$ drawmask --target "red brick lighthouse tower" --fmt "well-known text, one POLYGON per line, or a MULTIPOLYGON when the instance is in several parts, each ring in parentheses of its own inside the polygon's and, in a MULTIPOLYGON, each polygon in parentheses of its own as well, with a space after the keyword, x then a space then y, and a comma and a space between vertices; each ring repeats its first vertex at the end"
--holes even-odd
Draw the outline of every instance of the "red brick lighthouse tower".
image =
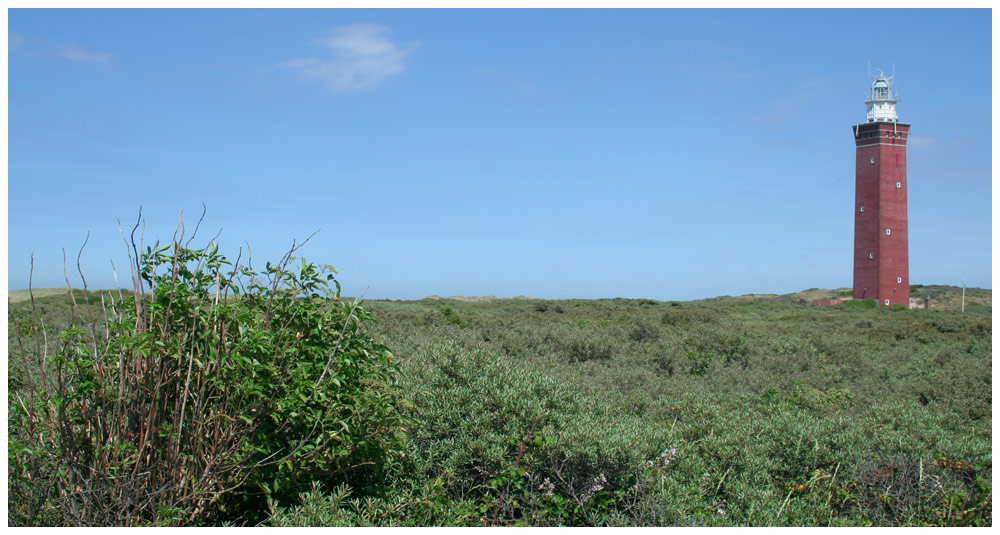
POLYGON ((856 183, 853 294, 854 299, 875 299, 880 306, 896 304, 909 305, 907 217, 906 143, 910 124, 898 123, 895 106, 897 101, 891 84, 892 78, 879 71, 867 100, 867 122, 853 126, 856 149, 856 183))

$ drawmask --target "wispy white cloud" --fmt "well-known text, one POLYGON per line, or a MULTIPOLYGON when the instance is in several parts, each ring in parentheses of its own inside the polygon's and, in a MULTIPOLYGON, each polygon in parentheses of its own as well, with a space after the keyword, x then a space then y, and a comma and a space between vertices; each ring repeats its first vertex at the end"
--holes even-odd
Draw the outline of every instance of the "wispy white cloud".
POLYGON ((762 78, 759 73, 728 61, 710 63, 680 62, 669 63, 667 67, 679 76, 690 79, 727 81, 738 80, 752 80, 762 78))
POLYGON ((918 135, 916 136, 909 136, 907 142, 911 146, 924 147, 928 147, 938 145, 941 141, 935 137, 918 135))
POLYGON ((57 54, 62 58, 74 61, 96 63, 105 64, 111 61, 112 55, 108 53, 100 53, 91 51, 80 45, 76 44, 66 44, 58 47, 57 54))
POLYGON ((828 77, 814 77, 795 84, 793 91, 772 100, 771 105, 768 109, 767 115, 768 121, 785 121, 795 119, 806 113, 811 106, 824 95, 830 93, 833 87, 833 79, 828 77))
POLYGON ((391 31, 387 27, 371 24, 354 24, 333 29, 330 37, 315 40, 316 43, 328 48, 332 57, 320 59, 315 57, 294 59, 281 62, 281 66, 296 69, 304 76, 321 82, 334 91, 358 90, 376 86, 388 77, 402 73, 406 68, 405 58, 420 45, 419 41, 402 48, 385 37, 391 31))
POLYGON ((732 54, 733 50, 731 46, 722 41, 713 39, 700 39, 691 43, 692 48, 702 53, 727 56, 732 54))
POLYGON ((957 138, 944 138, 922 135, 912 135, 908 137, 907 145, 913 147, 927 148, 934 147, 956 147, 965 146, 970 144, 970 140, 967 138, 955 137, 957 138))
POLYGON ((813 94, 825 92, 833 86, 833 79, 829 77, 821 76, 815 77, 806 80, 800 84, 800 88, 805 92, 809 94, 813 94))
POLYGON ((50 59, 54 58, 101 65, 109 65, 113 58, 112 54, 90 50, 86 47, 76 43, 63 43, 32 40, 29 44, 24 36, 10 31, 8 37, 8 46, 9 52, 23 47, 24 52, 30 57, 50 59))
POLYGON ((485 68, 482 72, 489 78, 500 85, 522 97, 529 97, 541 95, 541 91, 537 84, 514 76, 507 73, 485 68))

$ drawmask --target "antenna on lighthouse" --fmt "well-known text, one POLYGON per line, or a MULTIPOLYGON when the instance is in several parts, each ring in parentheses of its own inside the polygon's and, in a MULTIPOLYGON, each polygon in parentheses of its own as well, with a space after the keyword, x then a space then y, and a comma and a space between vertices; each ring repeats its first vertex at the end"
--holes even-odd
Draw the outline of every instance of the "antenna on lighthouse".
MULTIPOLYGON (((870 83, 873 78, 871 71, 871 62, 872 61, 868 60, 867 69, 867 74, 866 83, 870 83)), ((866 95, 867 99, 869 95, 866 95)))
POLYGON ((894 95, 894 96, 898 102, 899 98, 899 91, 898 84, 896 84, 895 79, 895 73, 894 64, 892 64, 892 76, 894 95))

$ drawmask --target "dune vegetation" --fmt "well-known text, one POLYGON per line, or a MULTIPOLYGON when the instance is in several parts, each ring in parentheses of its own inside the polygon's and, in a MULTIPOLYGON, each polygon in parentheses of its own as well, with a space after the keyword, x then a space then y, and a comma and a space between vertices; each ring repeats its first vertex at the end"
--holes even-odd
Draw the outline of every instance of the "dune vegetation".
MULTIPOLYGON (((819 308, 799 296, 749 296, 680 302, 646 300, 442 299, 361 302, 341 297, 333 270, 288 255, 258 272, 220 254, 213 244, 196 250, 179 243, 136 250, 136 271, 145 283, 135 292, 77 290, 23 300, 8 305, 8 516, 10 525, 285 525, 423 526, 428 525, 637 526, 992 525, 991 310, 985 289, 964 310, 881 308, 860 300, 819 308)), ((944 297, 962 289, 927 286, 944 297)))

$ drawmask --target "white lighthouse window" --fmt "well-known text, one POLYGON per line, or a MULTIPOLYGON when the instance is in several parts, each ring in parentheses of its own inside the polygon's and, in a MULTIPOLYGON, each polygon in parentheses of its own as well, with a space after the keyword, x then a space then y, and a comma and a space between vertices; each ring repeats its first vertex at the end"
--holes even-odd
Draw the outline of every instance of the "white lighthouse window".
POLYGON ((869 253, 869 259, 873 259, 874 257, 874 253, 869 253))
POLYGON ((872 164, 875 164, 875 159, 873 156, 870 160, 871 165, 872 164))
POLYGON ((901 283, 902 282, 902 278, 901 277, 897 277, 897 283, 901 283))
POLYGON ((862 205, 860 208, 860 212, 862 212, 862 214, 865 210, 865 207, 862 205))
POLYGON ((896 182, 896 187, 897 189, 901 188, 901 182, 896 182))
POLYGON ((889 299, 885 299, 884 303, 887 307, 889 304, 889 299))
POLYGON ((891 233, 891 229, 887 228, 886 229, 885 234, 888 235, 892 234, 891 233))

